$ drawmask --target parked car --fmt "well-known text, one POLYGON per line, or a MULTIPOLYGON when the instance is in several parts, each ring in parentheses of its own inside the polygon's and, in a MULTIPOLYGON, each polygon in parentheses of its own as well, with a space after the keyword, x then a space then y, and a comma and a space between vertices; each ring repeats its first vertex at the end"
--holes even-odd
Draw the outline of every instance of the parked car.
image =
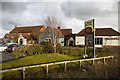
POLYGON ((0 46, 0 52, 6 51, 6 50, 8 47, 8 45, 6 44, 4 44, 0 46))
POLYGON ((7 51, 10 52, 14 51, 18 46, 19 48, 19 45, 17 44, 12 44, 8 46, 7 51))
POLYGON ((16 43, 5 43, 7 44, 2 44, 0 47, 0 52, 6 51, 9 45, 14 44, 18 44, 16 43))

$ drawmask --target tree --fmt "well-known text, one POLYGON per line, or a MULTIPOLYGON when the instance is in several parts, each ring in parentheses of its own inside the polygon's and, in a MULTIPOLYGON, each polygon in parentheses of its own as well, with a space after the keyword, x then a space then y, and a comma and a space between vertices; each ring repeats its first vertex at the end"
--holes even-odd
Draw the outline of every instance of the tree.
POLYGON ((36 43, 40 43, 40 37, 42 32, 38 30, 33 32, 33 38, 38 42, 36 43))
POLYGON ((59 29, 55 29, 59 26, 60 26, 61 23, 58 18, 54 15, 52 16, 48 16, 45 20, 45 24, 47 27, 47 31, 46 32, 51 40, 51 43, 54 48, 54 53, 56 53, 56 47, 58 40, 61 35, 60 30, 59 29))

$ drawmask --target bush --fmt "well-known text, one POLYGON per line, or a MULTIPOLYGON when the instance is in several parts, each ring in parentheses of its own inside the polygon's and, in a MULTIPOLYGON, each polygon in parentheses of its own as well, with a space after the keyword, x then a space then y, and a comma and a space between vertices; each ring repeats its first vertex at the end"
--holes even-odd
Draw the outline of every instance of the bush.
MULTIPOLYGON (((120 49, 116 48, 95 48, 95 56, 98 57, 110 56, 113 55, 114 57, 114 53, 118 53, 119 51, 118 50, 120 49)), ((83 56, 84 54, 84 48, 70 47, 61 47, 63 48, 60 53, 63 54, 77 56, 83 56)), ((88 56, 89 57, 93 57, 93 48, 87 48, 86 51, 87 49, 86 53, 88 56)))
POLYGON ((40 43, 41 44, 43 49, 43 53, 53 53, 53 49, 52 45, 48 42, 45 41, 40 43))
POLYGON ((40 44, 34 44, 32 45, 23 45, 19 47, 14 51, 13 50, 12 54, 15 58, 26 57, 24 56, 29 56, 37 54, 41 54, 43 52, 42 48, 40 44))
POLYGON ((53 53, 53 49, 52 45, 48 42, 44 42, 46 41, 42 42, 39 44, 25 45, 23 45, 19 47, 13 52, 12 53, 15 58, 26 57, 24 56, 29 56, 37 54, 44 54, 49 53, 53 53))
POLYGON ((61 53, 63 54, 75 56, 80 56, 84 54, 84 48, 66 48, 62 49, 61 53))
POLYGON ((57 48, 56 46, 57 53, 62 53, 63 47, 64 46, 61 46, 58 42, 57 44, 57 48))

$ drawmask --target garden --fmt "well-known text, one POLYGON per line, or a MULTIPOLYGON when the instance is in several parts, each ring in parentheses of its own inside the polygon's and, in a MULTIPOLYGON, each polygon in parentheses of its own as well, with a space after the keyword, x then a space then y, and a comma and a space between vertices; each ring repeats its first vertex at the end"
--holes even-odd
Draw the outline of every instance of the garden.
MULTIPOLYGON (((43 67, 28 69, 26 71, 26 77, 29 78, 86 78, 87 75, 87 78, 100 78, 100 77, 104 78, 108 78, 112 77, 113 78, 117 78, 118 76, 118 52, 119 52, 118 48, 97 48, 95 49, 96 53, 96 57, 100 57, 109 56, 111 55, 115 57, 113 60, 108 60, 107 59, 106 64, 103 65, 103 61, 96 61, 94 66, 92 65, 92 61, 87 61, 82 63, 82 69, 80 70, 78 69, 79 63, 75 62, 76 63, 69 63, 68 66, 67 71, 65 74, 62 69, 64 65, 58 65, 50 66, 50 72, 51 74, 47 76, 45 74, 45 68, 47 67, 43 67)), ((76 47, 63 47, 59 45, 57 45, 57 49, 56 47, 57 53, 53 53, 53 48, 51 44, 47 42, 43 42, 39 44, 28 45, 24 45, 16 49, 12 54, 16 59, 16 60, 11 61, 0 64, 1 67, 2 65, 2 69, 8 69, 20 67, 32 65, 41 64, 45 63, 56 62, 70 60, 75 60, 82 59, 82 58, 84 54, 84 48, 76 47)), ((2 74, 3 76, 3 78, 22 78, 21 73, 23 72, 19 71, 12 71, 10 72, 6 72, 2 74)), ((93 57, 92 48, 87 48, 87 54, 89 57, 93 57)))

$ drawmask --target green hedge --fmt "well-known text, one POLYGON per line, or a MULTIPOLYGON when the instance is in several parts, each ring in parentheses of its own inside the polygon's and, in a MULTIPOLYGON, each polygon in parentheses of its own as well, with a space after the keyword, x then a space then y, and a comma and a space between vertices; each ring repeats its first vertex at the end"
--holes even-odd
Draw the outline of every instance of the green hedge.
POLYGON ((48 42, 44 41, 40 43, 43 49, 43 53, 53 53, 53 48, 51 44, 48 42))
MULTIPOLYGON (((118 53, 118 48, 95 48, 95 56, 98 57, 109 56, 115 54, 113 53, 118 53)), ((84 48, 80 48, 74 47, 75 48, 72 47, 70 48, 63 48, 61 52, 61 54, 71 55, 76 56, 83 56, 84 54, 84 48)), ((87 53, 88 57, 93 57, 93 48, 88 48, 85 50, 87 50, 86 55, 87 53)))
POLYGON ((37 44, 27 45, 23 45, 19 47, 14 51, 13 50, 12 55, 16 58, 18 58, 28 56, 39 54, 53 53, 51 52, 53 52, 53 48, 52 47, 48 42, 42 42, 41 44, 37 44))
POLYGON ((61 54, 69 55, 76 56, 80 56, 84 54, 84 48, 63 48, 61 52, 61 54))

